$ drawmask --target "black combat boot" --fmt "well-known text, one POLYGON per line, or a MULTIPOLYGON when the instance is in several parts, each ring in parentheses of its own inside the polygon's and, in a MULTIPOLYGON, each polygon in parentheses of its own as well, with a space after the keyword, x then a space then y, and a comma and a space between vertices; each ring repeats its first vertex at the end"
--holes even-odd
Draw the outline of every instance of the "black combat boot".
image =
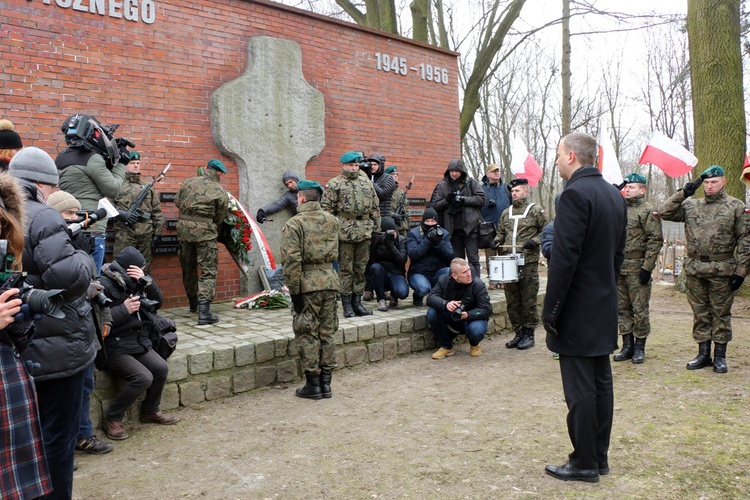
POLYGON ((640 364, 644 362, 645 358, 645 348, 646 338, 636 338, 632 356, 632 363, 636 364, 640 364))
POLYGON ((535 346, 534 332, 534 328, 523 328, 522 330, 523 334, 523 338, 519 342, 517 346, 517 350, 523 350, 528 349, 535 346))
POLYGON ((320 376, 320 386, 323 399, 324 398, 332 398, 332 393, 331 388, 332 372, 333 370, 322 369, 320 376))
POLYGON ((523 337, 523 333, 524 329, 522 326, 516 329, 514 338, 505 344, 506 348, 516 348, 523 337))
POLYGON ((728 367, 726 361, 726 352, 727 344, 714 343, 714 350, 713 371, 717 373, 728 373, 728 367))
POLYGON ((373 313, 372 311, 367 309, 362 305, 361 300, 361 296, 352 293, 351 298, 351 305, 354 312, 357 316, 363 316, 372 315, 373 313))
POLYGON ((631 333, 629 334, 622 335, 622 339, 623 343, 621 351, 613 357, 613 361, 624 361, 633 358, 634 352, 634 335, 631 333))
POLYGON ((199 325, 204 325, 217 323, 219 320, 218 316, 211 313, 210 309, 211 301, 203 301, 198 304, 199 311, 198 322, 199 325))
POLYGON ((347 295, 341 297, 342 305, 345 318, 350 318, 355 317, 355 313, 352 307, 351 296, 347 295))
POLYGON ((320 376, 309 372, 305 372, 306 379, 306 383, 303 387, 296 389, 295 393, 297 397, 310 399, 319 400, 323 398, 323 394, 321 393, 320 376))
POLYGON ((188 296, 189 304, 189 312, 194 313, 198 312, 198 300, 197 296, 188 296))
POLYGON ((687 364, 686 368, 689 370, 694 370, 701 369, 708 366, 712 365, 711 352, 711 341, 709 340, 707 341, 701 342, 697 345, 699 345, 699 354, 691 361, 687 364))

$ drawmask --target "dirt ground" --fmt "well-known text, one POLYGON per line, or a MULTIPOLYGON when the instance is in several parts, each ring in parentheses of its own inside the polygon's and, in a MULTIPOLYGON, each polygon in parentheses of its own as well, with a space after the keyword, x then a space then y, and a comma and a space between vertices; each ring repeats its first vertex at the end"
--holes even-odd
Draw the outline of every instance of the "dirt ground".
POLYGON ((565 424, 566 413, 557 363, 544 344, 544 336, 538 328, 536 347, 528 351, 506 350, 507 335, 485 340, 483 356, 470 359, 467 344, 460 345, 455 356, 438 361, 430 360, 431 351, 355 369, 334 372, 332 400, 306 401, 293 396, 294 386, 278 386, 177 411, 182 421, 172 428, 129 423, 130 439, 116 443, 114 452, 103 456, 77 455, 80 466, 74 477, 75 498, 314 498, 629 498, 746 498, 750 489, 750 427, 748 393, 750 377, 750 300, 740 297, 734 302, 734 340, 728 347, 729 374, 719 375, 709 369, 688 372, 684 366, 698 351, 691 337, 691 314, 685 298, 669 286, 655 285, 652 301, 652 330, 645 364, 615 363, 615 421, 610 452, 611 473, 595 484, 561 482, 544 474, 545 464, 563 464, 571 450, 565 424))

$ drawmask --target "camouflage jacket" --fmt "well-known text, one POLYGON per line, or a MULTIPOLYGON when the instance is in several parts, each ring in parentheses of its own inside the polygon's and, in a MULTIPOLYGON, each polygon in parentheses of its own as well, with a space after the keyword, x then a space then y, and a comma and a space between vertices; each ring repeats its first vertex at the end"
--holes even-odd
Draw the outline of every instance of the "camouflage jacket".
POLYGON ((394 190, 391 200, 391 213, 397 225, 398 231, 400 235, 404 236, 408 233, 410 220, 408 200, 405 191, 399 188, 394 190), (403 213, 398 215, 397 210, 403 198, 403 213))
POLYGON ((503 245, 498 251, 502 254, 512 253, 513 235, 514 226, 517 219, 516 252, 523 251, 526 261, 535 262, 539 257, 539 252, 541 244, 541 233, 548 221, 546 213, 537 203, 529 208, 530 202, 526 199, 514 201, 501 215, 498 224, 497 233, 493 243, 503 245), (536 241, 537 247, 533 250, 523 250, 523 246, 530 240, 536 241), (523 215, 528 207, 528 213, 524 218, 523 215))
POLYGON ((219 183, 218 173, 210 168, 205 171, 203 175, 185 180, 175 196, 175 204, 179 210, 180 216, 177 227, 178 238, 182 241, 189 242, 198 242, 218 239, 218 227, 225 219, 228 208, 228 196, 219 183))
POLYGON ((322 210, 319 201, 304 202, 297 207, 297 214, 287 221, 282 231, 281 250, 281 258, 285 283, 292 295, 325 290, 338 290, 340 286, 338 275, 332 264, 338 260, 338 236, 340 228, 339 219, 322 210), (321 269, 311 268, 316 264, 323 264, 321 269))
POLYGON ((621 275, 638 274, 641 268, 652 272, 663 244, 661 222, 654 206, 645 200, 645 195, 640 195, 626 200, 628 216, 626 238, 624 251, 625 257, 620 273, 621 275))
POLYGON ((357 172, 344 172, 340 175, 330 180, 321 201, 321 205, 324 210, 339 218, 341 224, 339 238, 343 242, 360 242, 370 239, 372 232, 380 229, 381 221, 378 199, 372 183, 364 173, 358 170, 357 172))
POLYGON ((663 220, 685 222, 685 232, 687 243, 687 255, 684 271, 691 276, 729 276, 733 274, 746 277, 750 262, 750 234, 748 230, 749 215, 744 211, 744 203, 726 194, 723 188, 718 194, 708 195, 703 199, 686 198, 683 190, 679 189, 662 207, 659 214, 663 220), (738 251, 735 259, 735 247, 738 251))
MULTIPOLYGON (((149 191, 140 207, 143 211, 151 214, 150 219, 146 220, 139 219, 132 228, 122 221, 115 221, 115 231, 135 235, 161 235, 163 223, 163 217, 161 204, 155 191, 152 186, 149 191)), ((130 207, 135 199, 141 192, 148 183, 141 181, 141 175, 136 173, 126 173, 125 178, 115 201, 115 206, 119 209, 127 211, 130 207)))

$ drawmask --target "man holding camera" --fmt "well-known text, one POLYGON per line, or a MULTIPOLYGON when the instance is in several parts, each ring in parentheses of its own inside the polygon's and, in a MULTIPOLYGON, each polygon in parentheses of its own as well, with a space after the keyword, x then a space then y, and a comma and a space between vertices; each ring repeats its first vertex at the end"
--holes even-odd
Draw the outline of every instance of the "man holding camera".
POLYGON ((407 259, 407 248, 406 239, 398 235, 396 224, 392 217, 382 217, 381 232, 373 234, 370 245, 370 273, 378 304, 378 311, 387 312, 389 307, 397 307, 399 299, 403 299, 407 297, 409 290, 405 277, 405 267, 407 259), (390 290, 389 304, 386 306, 385 295, 385 289, 390 290))
POLYGON ((699 354, 686 365, 688 370, 700 369, 712 365, 710 342, 714 342, 713 370, 718 373, 727 373, 726 353, 727 345, 732 339, 731 315, 734 293, 742 284, 750 266, 750 233, 748 229, 749 216, 742 202, 728 195, 725 190, 726 181, 724 168, 714 165, 705 170, 698 180, 689 182, 664 203, 660 211, 661 219, 671 221, 684 222, 687 245, 687 259, 685 265, 687 299, 694 313, 693 336, 699 347, 699 354), (705 195, 704 199, 689 199, 702 183, 705 195))
POLYGON ((444 174, 444 178, 436 189, 434 207, 438 213, 442 213, 445 229, 450 233, 454 254, 458 257, 466 257, 470 264, 475 278, 480 278, 480 270, 478 240, 478 232, 479 224, 482 220, 480 209, 485 204, 486 196, 479 182, 469 177, 461 159, 452 159, 444 174))
POLYGON ((453 341, 460 334, 465 334, 470 344, 470 356, 477 357, 483 352, 480 343, 484 337, 488 327, 488 320, 492 312, 492 308, 486 287, 478 276, 473 277, 471 269, 467 261, 461 258, 454 258, 450 265, 450 274, 440 277, 427 298, 428 311, 427 316, 429 325, 435 334, 439 349, 432 355, 432 359, 441 359, 454 354, 453 341))
POLYGON ((529 192, 528 179, 518 179, 510 181, 512 205, 501 214, 493 247, 505 254, 515 252, 522 255, 523 263, 518 262, 518 282, 505 283, 504 290, 507 303, 507 310, 515 335, 513 339, 505 344, 507 348, 529 349, 535 345, 534 330, 538 324, 537 301, 539 286, 538 264, 542 230, 547 223, 547 217, 544 209, 528 200, 529 192))
POLYGON ((437 213, 434 208, 428 208, 423 212, 421 224, 409 232, 407 238, 407 250, 410 261, 408 276, 409 285, 413 290, 413 306, 418 307, 423 306, 423 299, 430 291, 440 277, 449 273, 449 266, 454 257, 453 249, 450 242, 450 236, 447 231, 438 226, 437 213))

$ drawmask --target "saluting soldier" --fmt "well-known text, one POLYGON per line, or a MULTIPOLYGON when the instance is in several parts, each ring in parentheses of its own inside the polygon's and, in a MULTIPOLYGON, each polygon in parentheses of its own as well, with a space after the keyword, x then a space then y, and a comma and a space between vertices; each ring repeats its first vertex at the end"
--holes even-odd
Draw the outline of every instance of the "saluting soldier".
MULTIPOLYGON (((163 219, 161 204, 152 185, 140 207, 149 216, 145 219, 139 218, 132 226, 121 220, 115 220, 115 240, 113 252, 113 258, 117 256, 122 249, 131 246, 139 250, 146 261, 145 273, 151 275, 152 250, 160 238, 162 233, 163 219)), ((125 167, 126 172, 125 178, 115 201, 115 206, 120 210, 127 211, 148 183, 141 180, 141 154, 136 151, 130 151, 130 161, 125 167)))
POLYGON ((339 218, 340 222, 339 245, 339 258, 340 294, 345 317, 371 315, 372 311, 365 309, 361 302, 365 284, 365 271, 369 256, 369 241, 373 231, 379 229, 381 225, 379 201, 372 183, 364 172, 359 169, 359 162, 364 158, 360 152, 348 152, 340 157, 343 171, 340 175, 330 180, 324 193, 321 205, 324 210, 339 218))
POLYGON ((336 365, 334 335, 339 326, 336 308, 336 294, 340 286, 339 278, 332 264, 338 259, 340 220, 322 209, 319 201, 323 192, 322 187, 316 182, 301 179, 298 183, 298 198, 297 214, 287 221, 282 233, 282 263, 285 281, 291 295, 293 308, 293 327, 298 351, 306 379, 306 384, 295 392, 298 397, 313 399, 330 398, 332 373, 336 365))
POLYGON ((687 370, 694 370, 713 365, 713 370, 718 373, 727 373, 726 353, 727 345, 732 339, 731 310, 735 291, 742 285, 750 264, 750 234, 748 230, 748 216, 743 203, 725 192, 726 179, 723 167, 714 165, 705 170, 698 180, 689 182, 666 202, 660 211, 662 220, 685 222, 685 232, 687 243, 687 256, 684 268, 686 279, 687 297, 694 314, 693 337, 699 347, 699 354, 687 364, 687 370), (702 183, 705 195, 704 199, 689 199, 702 183), (714 341, 714 358, 712 364, 711 347, 714 341))
POLYGON ((649 304, 651 292, 651 276, 663 242, 661 223, 654 206, 645 200, 647 181, 645 177, 635 172, 624 178, 625 185, 623 189, 627 205, 628 222, 624 253, 624 261, 618 277, 619 317, 619 327, 623 342, 622 350, 612 358, 617 362, 631 359, 632 363, 639 364, 644 362, 646 340, 650 332, 649 304))
POLYGON ((178 254, 182 270, 184 288, 188 297, 191 312, 199 312, 198 325, 218 323, 218 316, 211 313, 210 306, 214 297, 218 263, 218 245, 217 241, 219 225, 223 223, 228 210, 228 196, 220 184, 221 175, 227 172, 225 167, 221 161, 213 159, 207 163, 207 168, 201 172, 199 176, 185 180, 175 196, 175 204, 179 210, 179 219, 177 227, 177 233, 180 244, 178 254), (200 267, 200 278, 197 274, 200 267))
POLYGON ((538 324, 537 299, 539 284, 538 264, 542 230, 548 222, 545 210, 539 205, 528 200, 529 192, 528 180, 521 178, 510 180, 512 204, 501 214, 493 246, 501 253, 508 254, 514 251, 523 253, 524 264, 518 266, 518 282, 505 283, 504 288, 508 315, 515 333, 514 338, 505 344, 507 348, 529 349, 535 345, 534 331, 538 324))

